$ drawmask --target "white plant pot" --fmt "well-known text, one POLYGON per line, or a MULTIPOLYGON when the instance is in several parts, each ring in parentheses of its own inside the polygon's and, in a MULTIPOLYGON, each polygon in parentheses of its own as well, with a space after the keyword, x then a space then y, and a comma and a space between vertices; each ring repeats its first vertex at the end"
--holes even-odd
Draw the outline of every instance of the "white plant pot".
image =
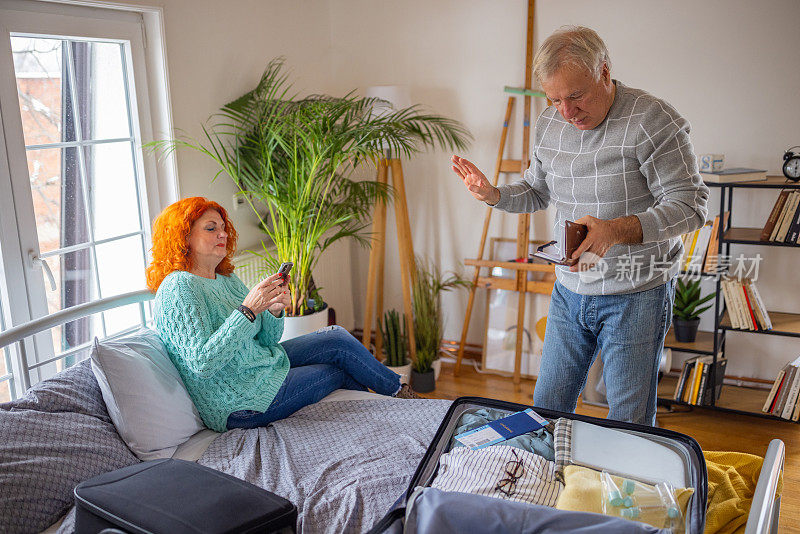
POLYGON ((432 367, 434 371, 434 379, 437 381, 440 375, 442 362, 440 358, 436 358, 432 363, 432 367))
POLYGON ((283 334, 280 340, 281 342, 290 339, 314 332, 324 327, 328 326, 328 309, 327 307, 310 315, 295 317, 288 316, 284 318, 284 327, 283 334))
POLYGON ((400 376, 400 380, 401 384, 409 384, 410 382, 411 364, 395 367, 389 366, 385 364, 385 360, 383 360, 384 365, 389 369, 400 376))

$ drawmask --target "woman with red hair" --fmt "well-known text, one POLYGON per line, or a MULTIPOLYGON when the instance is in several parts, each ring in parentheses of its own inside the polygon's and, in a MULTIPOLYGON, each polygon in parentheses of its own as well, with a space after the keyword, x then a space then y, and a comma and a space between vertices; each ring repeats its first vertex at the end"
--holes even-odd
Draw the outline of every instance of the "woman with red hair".
POLYGON ((283 313, 291 302, 284 279, 277 273, 267 277, 249 290, 235 274, 231 259, 235 251, 237 235, 225 209, 215 202, 199 197, 190 197, 168 206, 155 220, 153 226, 153 259, 147 270, 147 285, 155 294, 155 326, 205 424, 215 431, 263 426, 282 418, 340 388, 359 390, 371 389, 381 394, 407 398, 418 398, 406 384, 400 384, 399 376, 381 364, 345 329, 335 326, 279 343, 283 330, 283 313))

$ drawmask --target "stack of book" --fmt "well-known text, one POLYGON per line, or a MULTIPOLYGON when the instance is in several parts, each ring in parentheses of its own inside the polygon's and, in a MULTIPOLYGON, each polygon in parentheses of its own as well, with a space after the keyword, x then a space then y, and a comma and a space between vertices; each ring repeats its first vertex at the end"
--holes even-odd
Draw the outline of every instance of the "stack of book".
POLYGON ((785 243, 790 244, 798 244, 798 236, 800 236, 800 190, 789 190, 783 189, 780 194, 761 233, 760 240, 785 243))
MULTIPOLYGON (((682 237, 684 248, 683 270, 689 272, 695 273, 700 272, 711 273, 715 272, 718 263, 717 258, 719 239, 719 231, 720 217, 716 216, 712 222, 706 222, 704 226, 697 230, 683 235, 682 237)), ((725 211, 723 221, 723 229, 727 224, 729 212, 725 211)))
POLYGON ((767 180, 766 170, 762 170, 746 168, 732 168, 714 172, 700 172, 701 176, 704 182, 715 183, 728 183, 767 180))
POLYGON ((748 278, 737 279, 725 278, 720 281, 732 328, 752 331, 765 330, 771 330, 773 326, 768 313, 758 290, 753 280, 748 278))
POLYGON ((800 394, 800 356, 792 362, 788 364, 779 372, 762 409, 762 412, 771 414, 788 420, 797 421, 800 419, 800 402, 797 401, 800 394))
POLYGON ((711 405, 712 393, 712 383, 713 385, 713 396, 715 400, 719 398, 723 384, 724 374, 727 364, 727 359, 720 354, 714 364, 712 356, 698 356, 690 358, 684 362, 674 395, 674 400, 696 405, 711 405))

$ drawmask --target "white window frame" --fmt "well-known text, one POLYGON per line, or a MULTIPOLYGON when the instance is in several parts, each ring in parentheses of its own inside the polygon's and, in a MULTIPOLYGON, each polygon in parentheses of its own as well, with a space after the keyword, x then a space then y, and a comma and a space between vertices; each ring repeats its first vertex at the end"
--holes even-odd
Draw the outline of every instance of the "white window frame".
MULTIPOLYGON (((75 38, 123 41, 129 61, 127 74, 133 81, 134 94, 131 98, 131 109, 135 117, 133 135, 144 143, 158 138, 173 137, 166 55, 164 48, 163 13, 161 8, 92 1, 0 0, 0 33, 0 90, 6 102, 17 102, 16 77, 4 75, 14 72, 8 35, 12 33, 64 36, 75 38)), ((45 301, 44 272, 30 261, 30 243, 24 246, 21 237, 27 228, 36 228, 36 222, 27 206, 31 205, 31 188, 12 176, 28 176, 27 161, 19 106, 15 105, 8 109, 0 108, 0 244, 2 251, 0 266, 0 306, 5 326, 13 327, 43 315, 41 303, 45 301)), ((141 171, 140 194, 144 220, 145 248, 148 252, 152 245, 149 222, 166 206, 180 198, 176 160, 174 153, 162 158, 136 147, 135 163, 141 171)), ((43 337, 41 343, 32 343, 25 348, 36 362, 52 356, 52 344, 43 337)), ((12 372, 15 378, 22 378, 22 364, 12 357, 12 372)), ((21 388, 15 383, 16 394, 21 393, 21 388)), ((38 245, 33 252, 38 256, 38 245)))

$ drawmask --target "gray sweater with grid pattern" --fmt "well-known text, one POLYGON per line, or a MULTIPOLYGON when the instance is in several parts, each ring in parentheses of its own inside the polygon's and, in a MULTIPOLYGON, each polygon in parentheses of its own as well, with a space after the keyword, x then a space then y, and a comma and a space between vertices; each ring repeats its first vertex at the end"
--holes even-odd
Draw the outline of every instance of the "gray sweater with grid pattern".
POLYGON ((616 95, 607 116, 595 129, 582 131, 566 121, 553 106, 548 106, 536 121, 532 162, 520 181, 499 187, 500 199, 495 208, 514 213, 530 213, 554 204, 556 215, 553 231, 554 239, 560 239, 565 220, 576 220, 588 214, 604 220, 635 214, 641 222, 643 237, 642 244, 612 246, 594 269, 583 273, 571 273, 568 267, 555 266, 558 282, 573 292, 586 295, 605 295, 631 293, 651 289, 674 277, 679 272, 683 246, 679 236, 703 226, 707 215, 708 188, 702 183, 689 135, 690 125, 672 106, 642 90, 629 88, 616 80, 616 95))

